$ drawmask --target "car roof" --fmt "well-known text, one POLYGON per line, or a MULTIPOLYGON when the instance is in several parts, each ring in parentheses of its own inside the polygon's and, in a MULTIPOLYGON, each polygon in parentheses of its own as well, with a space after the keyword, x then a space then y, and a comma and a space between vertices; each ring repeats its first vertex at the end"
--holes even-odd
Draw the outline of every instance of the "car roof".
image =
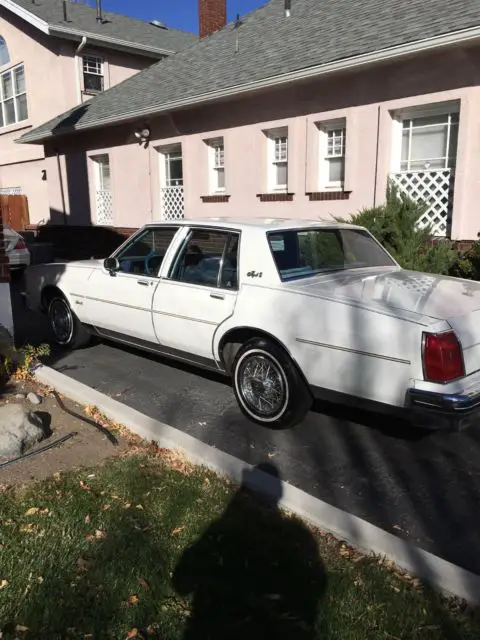
POLYGON ((181 225, 182 226, 206 226, 220 228, 239 230, 248 229, 266 232, 290 229, 317 228, 362 228, 355 225, 344 223, 340 223, 333 220, 325 220, 301 218, 250 218, 220 217, 210 217, 206 218, 185 219, 172 221, 166 221, 148 224, 148 226, 181 225))

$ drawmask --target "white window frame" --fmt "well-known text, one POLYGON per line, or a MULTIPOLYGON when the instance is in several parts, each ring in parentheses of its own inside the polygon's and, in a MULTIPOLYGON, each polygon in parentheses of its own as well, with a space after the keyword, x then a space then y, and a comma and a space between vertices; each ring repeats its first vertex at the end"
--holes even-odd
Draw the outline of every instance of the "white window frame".
POLYGON ((322 122, 317 124, 319 131, 319 188, 322 190, 341 190, 344 188, 346 164, 346 149, 347 127, 346 117, 322 122), (343 180, 335 181, 330 181, 329 177, 330 173, 330 160, 339 158, 343 159, 343 180), (340 143, 340 152, 335 151, 340 143), (330 146, 333 148, 330 152, 330 146), (329 144, 332 140, 332 145, 329 144))
POLYGON ((104 59, 100 56, 92 54, 84 54, 82 57, 82 78, 83 92, 87 94, 91 94, 95 95, 104 91, 105 89, 105 72, 104 59), (85 76, 86 74, 100 77, 102 88, 98 90, 90 89, 87 88, 85 82, 85 76), (89 69, 89 60, 92 65, 89 69))
POLYGON ((28 97, 26 107, 27 113, 27 117, 19 120, 17 104, 17 98, 24 95, 27 96, 26 86, 25 67, 23 63, 22 63, 0 73, 0 108, 2 112, 2 116, 3 124, 0 128, 1 129, 19 124, 19 123, 28 121, 28 97), (25 91, 16 93, 15 78, 15 70, 23 68, 25 87, 25 91), (13 91, 12 97, 6 99, 3 94, 3 77, 8 75, 11 76, 12 87, 13 91), (15 121, 7 124, 5 115, 6 115, 5 101, 13 100, 15 117, 15 121))
POLYGON ((208 148, 209 185, 209 191, 213 194, 226 192, 225 171, 225 151, 224 140, 223 136, 218 138, 206 140, 208 148), (221 171, 223 174, 223 187, 219 186, 219 177, 221 171))
POLYGON ((94 156, 90 156, 90 158, 94 163, 95 171, 95 175, 96 191, 112 191, 111 182, 112 175, 111 170, 110 157, 108 153, 103 153, 94 156), (109 175, 109 181, 110 183, 108 188, 105 188, 104 180, 103 167, 108 165, 109 175))
MULTIPOLYGON (((392 156, 392 172, 397 173, 412 173, 429 171, 428 160, 444 160, 444 167, 431 169, 433 171, 441 171, 455 168, 456 161, 457 149, 452 163, 450 163, 451 158, 448 154, 449 149, 452 126, 459 126, 460 105, 458 101, 453 102, 438 103, 410 108, 396 111, 393 115, 393 133, 392 156), (425 160, 426 167, 410 169, 411 159, 411 144, 413 132, 413 120, 433 116, 445 116, 447 129, 446 155, 439 158, 431 158, 425 160), (407 164, 407 168, 402 168, 402 159, 403 125, 405 121, 410 121, 409 146, 407 164), (452 115, 457 116, 457 123, 452 122, 452 115)), ((438 124, 433 125, 425 125, 425 129, 429 126, 438 126, 438 124)))
POLYGON ((268 190, 271 192, 281 192, 283 193, 288 191, 288 165, 289 159, 288 146, 288 127, 282 127, 265 131, 267 138, 267 172, 268 190), (277 166, 283 163, 286 167, 286 182, 281 184, 277 182, 277 166))

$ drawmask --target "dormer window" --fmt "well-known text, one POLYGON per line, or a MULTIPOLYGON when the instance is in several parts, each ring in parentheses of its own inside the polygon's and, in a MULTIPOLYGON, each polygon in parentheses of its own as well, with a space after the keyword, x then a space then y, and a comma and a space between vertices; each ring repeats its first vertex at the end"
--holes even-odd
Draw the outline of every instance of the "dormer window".
POLYGON ((102 92, 104 89, 104 78, 103 59, 96 56, 87 55, 83 57, 83 88, 85 93, 90 94, 96 94, 102 92))

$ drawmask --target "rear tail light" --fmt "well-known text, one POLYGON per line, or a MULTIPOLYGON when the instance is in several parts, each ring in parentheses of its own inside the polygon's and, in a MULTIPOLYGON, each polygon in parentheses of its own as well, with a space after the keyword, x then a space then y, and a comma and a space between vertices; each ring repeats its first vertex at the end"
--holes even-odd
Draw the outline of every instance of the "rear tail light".
POLYGON ((465 371, 462 350, 461 346, 454 332, 450 331, 439 334, 424 333, 423 352, 423 360, 424 376, 427 381, 444 383, 450 381, 463 377, 465 375, 465 371))
POLYGON ((16 250, 26 249, 26 244, 23 238, 19 238, 19 239, 15 245, 14 248, 16 250))

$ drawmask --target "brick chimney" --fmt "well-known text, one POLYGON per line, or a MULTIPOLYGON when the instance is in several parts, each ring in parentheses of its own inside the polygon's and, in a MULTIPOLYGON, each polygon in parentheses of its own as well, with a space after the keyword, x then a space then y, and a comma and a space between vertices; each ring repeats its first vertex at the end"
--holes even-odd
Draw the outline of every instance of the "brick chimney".
POLYGON ((226 0, 198 0, 199 12, 199 26, 200 38, 203 38, 214 33, 222 28, 226 25, 227 18, 226 7, 226 0))

